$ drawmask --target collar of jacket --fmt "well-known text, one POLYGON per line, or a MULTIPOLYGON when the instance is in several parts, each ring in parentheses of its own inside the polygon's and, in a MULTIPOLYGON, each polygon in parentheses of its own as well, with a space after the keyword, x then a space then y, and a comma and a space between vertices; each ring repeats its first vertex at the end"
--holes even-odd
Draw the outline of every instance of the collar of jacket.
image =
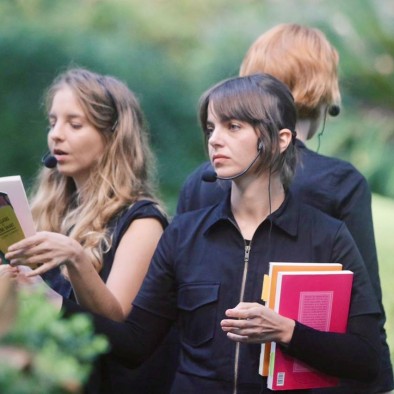
MULTIPOLYGON (((286 194, 285 199, 279 208, 268 216, 265 220, 271 220, 273 225, 284 231, 294 238, 298 233, 298 227, 300 216, 300 208, 299 204, 292 195, 292 194, 289 190, 286 194)), ((211 215, 205 224, 204 234, 208 232, 221 222, 224 221, 234 221, 234 217, 231 210, 230 197, 231 189, 230 189, 223 200, 214 207, 211 215)))

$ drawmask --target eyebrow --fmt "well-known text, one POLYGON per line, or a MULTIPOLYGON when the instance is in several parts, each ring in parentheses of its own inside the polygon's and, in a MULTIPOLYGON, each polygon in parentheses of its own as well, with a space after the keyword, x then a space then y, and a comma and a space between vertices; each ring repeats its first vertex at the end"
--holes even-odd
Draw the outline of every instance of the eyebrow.
MULTIPOLYGON (((87 118, 82 114, 68 114, 67 116, 66 114, 66 119, 70 120, 79 119, 84 120, 87 118)), ((53 113, 49 113, 48 116, 49 119, 56 118, 58 117, 53 113)))

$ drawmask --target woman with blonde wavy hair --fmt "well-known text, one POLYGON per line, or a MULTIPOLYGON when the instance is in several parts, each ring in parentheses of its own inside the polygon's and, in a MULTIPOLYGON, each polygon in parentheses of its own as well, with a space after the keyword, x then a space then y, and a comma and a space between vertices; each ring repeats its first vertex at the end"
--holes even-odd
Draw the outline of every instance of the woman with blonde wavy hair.
MULTIPOLYGON (((161 235, 168 222, 159 201, 155 196, 152 181, 153 156, 150 150, 142 112, 135 96, 126 85, 113 77, 100 75, 81 68, 75 68, 67 71, 57 77, 47 91, 46 97, 49 125, 48 139, 49 157, 45 162, 49 168, 43 168, 38 175, 31 201, 31 206, 38 233, 11 246, 7 255, 12 266, 24 265, 36 267, 28 276, 42 275, 52 281, 52 287, 64 296, 77 302, 93 312, 117 321, 123 321, 129 313, 134 299, 146 274, 151 258, 161 235), (63 275, 59 275, 59 266, 63 275)), ((111 390, 122 390, 111 385, 111 390)))

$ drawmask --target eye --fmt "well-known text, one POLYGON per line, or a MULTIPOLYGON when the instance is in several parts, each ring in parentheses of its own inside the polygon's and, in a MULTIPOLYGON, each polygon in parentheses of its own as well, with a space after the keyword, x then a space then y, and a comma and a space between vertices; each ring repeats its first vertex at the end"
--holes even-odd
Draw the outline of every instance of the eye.
POLYGON ((48 133, 55 127, 56 123, 56 118, 52 116, 51 115, 48 119, 48 123, 49 123, 46 129, 48 133))
POLYGON ((82 124, 78 123, 70 123, 70 126, 75 130, 81 129, 83 127, 82 124))
POLYGON ((228 126, 231 131, 237 131, 241 129, 241 124, 239 122, 231 121, 228 126))
POLYGON ((210 138, 214 130, 214 126, 211 124, 207 124, 205 129, 204 131, 207 138, 210 138))

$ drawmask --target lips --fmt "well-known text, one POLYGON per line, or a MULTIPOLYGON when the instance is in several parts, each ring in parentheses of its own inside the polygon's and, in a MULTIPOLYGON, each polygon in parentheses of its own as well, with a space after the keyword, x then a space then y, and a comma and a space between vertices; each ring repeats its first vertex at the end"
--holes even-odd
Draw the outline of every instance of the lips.
POLYGON ((226 156, 221 154, 217 154, 213 155, 212 159, 214 162, 218 160, 223 160, 228 159, 230 158, 226 156))
POLYGON ((61 164, 64 160, 65 158, 68 154, 66 152, 59 149, 54 149, 53 153, 59 164, 61 164))
POLYGON ((66 155, 67 153, 59 149, 54 149, 54 155, 61 156, 66 155))

